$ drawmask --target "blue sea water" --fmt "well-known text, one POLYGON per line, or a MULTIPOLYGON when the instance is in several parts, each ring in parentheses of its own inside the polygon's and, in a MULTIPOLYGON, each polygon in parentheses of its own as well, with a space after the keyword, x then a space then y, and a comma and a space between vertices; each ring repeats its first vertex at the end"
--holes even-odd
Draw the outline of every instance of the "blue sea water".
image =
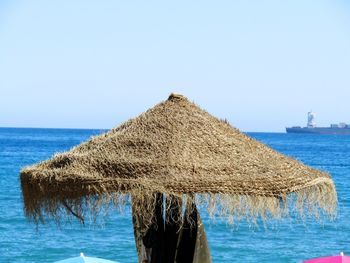
MULTIPOLYGON (((78 255, 82 252, 89 256, 100 257, 125 263, 137 262, 137 258, 134 243, 130 210, 126 209, 124 213, 113 213, 108 217, 103 226, 96 227, 89 224, 82 226, 76 222, 62 225, 58 228, 53 222, 37 227, 24 218, 19 181, 19 172, 22 167, 48 158, 55 152, 67 150, 94 135, 104 131, 101 130, 55 129, 34 129, 0 128, 0 262, 6 263, 11 262, 28 263, 51 262, 78 255)), ((326 221, 318 223, 311 219, 304 221, 287 219, 268 226, 253 227, 243 221, 233 227, 219 220, 211 221, 203 211, 202 215, 214 262, 300 262, 305 259, 333 254, 337 254, 341 251, 350 254, 350 196, 347 191, 350 185, 350 136, 339 136, 266 133, 251 133, 250 135, 274 148, 311 166, 329 172, 332 176, 337 187, 339 204, 337 217, 335 221, 326 221)))

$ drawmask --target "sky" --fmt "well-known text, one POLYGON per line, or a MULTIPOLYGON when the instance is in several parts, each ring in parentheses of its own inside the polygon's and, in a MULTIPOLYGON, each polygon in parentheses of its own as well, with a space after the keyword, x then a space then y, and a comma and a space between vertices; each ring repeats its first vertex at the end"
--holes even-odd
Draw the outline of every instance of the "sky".
POLYGON ((0 127, 111 128, 139 114, 168 97, 171 92, 181 93, 215 116, 228 119, 232 125, 243 131, 283 132, 286 126, 305 125, 307 112, 312 109, 316 114, 316 121, 319 126, 327 126, 331 123, 350 122, 350 3, 345 0, 290 0, 194 1, 183 0, 167 1, 104 0, 100 1, 57 0, 43 1, 0 0, 0 127))

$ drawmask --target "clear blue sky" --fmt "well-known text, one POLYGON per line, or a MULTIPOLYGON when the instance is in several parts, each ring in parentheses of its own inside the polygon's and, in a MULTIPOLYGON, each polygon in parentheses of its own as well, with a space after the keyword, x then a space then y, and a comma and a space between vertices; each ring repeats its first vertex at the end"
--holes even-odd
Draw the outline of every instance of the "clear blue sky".
POLYGON ((0 126, 39 127, 110 128, 142 112, 167 97, 171 91, 182 93, 216 116, 227 119, 235 126, 244 131, 283 131, 285 126, 305 124, 307 111, 311 109, 316 112, 318 125, 327 125, 332 122, 350 122, 350 4, 347 0, 236 1, 187 1, 148 1, 118 0, 90 1, 58 0, 32 1, 0 0, 0 126))

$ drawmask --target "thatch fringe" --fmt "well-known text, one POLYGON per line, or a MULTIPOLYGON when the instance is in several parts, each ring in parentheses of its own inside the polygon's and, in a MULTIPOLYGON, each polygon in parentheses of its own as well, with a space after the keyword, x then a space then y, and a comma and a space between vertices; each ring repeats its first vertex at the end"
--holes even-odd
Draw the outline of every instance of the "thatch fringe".
MULTIPOLYGON (((211 218, 223 218, 230 224, 235 224, 242 220, 246 220, 250 223, 254 225, 260 220, 266 222, 270 219, 275 219, 298 215, 302 220, 307 216, 312 216, 318 219, 327 218, 334 218, 337 201, 334 185, 331 181, 320 184, 316 184, 303 189, 299 189, 291 194, 282 196, 260 196, 227 194, 223 193, 205 193, 191 194, 169 193, 163 192, 168 200, 165 210, 169 213, 171 208, 170 202, 177 202, 184 211, 186 202, 194 202, 199 209, 206 209, 211 218)), ((137 214, 141 214, 146 227, 152 224, 155 204, 156 200, 154 192, 148 192, 142 187, 137 188, 139 189, 134 188, 127 193, 124 191, 113 191, 108 193, 104 191, 98 191, 93 195, 87 195, 82 197, 51 199, 36 197, 32 196, 32 202, 25 204, 25 210, 27 218, 37 223, 43 223, 48 219, 52 219, 59 223, 64 219, 76 217, 83 224, 87 218, 90 222, 95 222, 100 218, 112 211, 124 212, 125 206, 130 205, 137 214)), ((183 219, 179 218, 179 223, 183 222, 183 219)))

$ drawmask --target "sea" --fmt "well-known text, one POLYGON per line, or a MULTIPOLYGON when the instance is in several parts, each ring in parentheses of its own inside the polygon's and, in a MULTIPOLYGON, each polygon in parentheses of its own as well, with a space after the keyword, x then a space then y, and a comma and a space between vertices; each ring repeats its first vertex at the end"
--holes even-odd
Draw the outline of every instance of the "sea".
MULTIPOLYGON (((114 211, 98 225, 91 223, 82 225, 74 220, 60 225, 50 222, 37 226, 27 220, 24 216, 19 177, 20 168, 50 158, 54 153, 67 150, 95 135, 105 132, 105 130, 13 128, 0 128, 0 263, 49 263, 68 258, 77 256, 82 252, 87 256, 104 258, 122 263, 137 263, 137 257, 134 242, 130 208, 126 207, 123 212, 114 211)), ((337 217, 333 220, 325 218, 320 221, 312 218, 300 219, 291 217, 270 223, 253 225, 244 221, 229 226, 223 219, 211 219, 204 210, 200 212, 204 223, 213 261, 218 263, 233 262, 258 262, 262 263, 281 262, 300 262, 311 258, 338 254, 342 252, 350 254, 350 179, 350 136, 290 134, 280 133, 247 133, 252 137, 287 155, 295 158, 310 166, 330 173, 336 185, 338 196, 337 217)))

